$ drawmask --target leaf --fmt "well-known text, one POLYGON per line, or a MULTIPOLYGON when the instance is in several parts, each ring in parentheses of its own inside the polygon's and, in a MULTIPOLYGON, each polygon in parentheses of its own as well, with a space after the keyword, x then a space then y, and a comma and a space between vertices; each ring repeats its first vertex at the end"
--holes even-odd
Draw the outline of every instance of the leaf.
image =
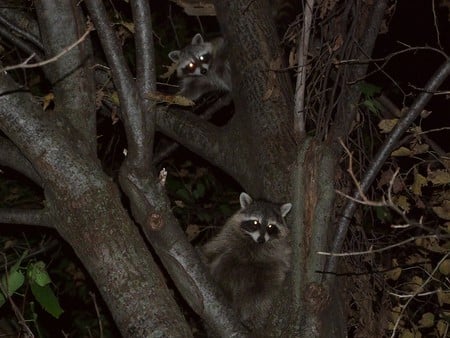
POLYGON ((448 200, 444 200, 441 206, 433 207, 432 208, 432 209, 436 214, 439 217, 446 220, 450 220, 450 201, 448 200))
POLYGON ((127 29, 132 33, 134 34, 135 30, 135 26, 134 23, 130 22, 122 21, 120 22, 122 26, 123 26, 127 29))
POLYGON ((170 78, 170 76, 176 72, 178 64, 177 63, 173 63, 169 66, 162 66, 168 69, 167 70, 167 71, 161 75, 158 77, 162 79, 166 79, 170 78))
POLYGON ((192 241, 199 235, 200 231, 200 226, 196 224, 189 224, 186 229, 185 232, 187 236, 188 241, 190 242, 192 241))
POLYGON ((381 104, 377 101, 375 99, 371 98, 371 99, 364 100, 362 103, 362 105, 366 107, 370 112, 374 113, 378 113, 381 109, 381 104))
POLYGON ((397 267, 393 269, 386 272, 385 271, 385 276, 389 279, 393 280, 394 281, 398 280, 402 272, 402 269, 399 267, 397 267))
POLYGON ((422 175, 417 172, 417 170, 415 170, 414 173, 414 181, 412 185, 412 191, 415 195, 420 196, 422 196, 422 192, 421 189, 422 187, 427 185, 427 179, 422 175))
POLYGON ((409 330, 404 330, 399 337, 400 338, 421 338, 422 336, 420 332, 418 331, 414 332, 414 331, 407 329, 409 330))
POLYGON ((428 180, 430 180, 434 185, 438 185, 449 184, 450 182, 450 172, 449 172, 445 170, 438 170, 434 171, 430 171, 428 174, 428 180))
POLYGON ((410 149, 403 146, 395 150, 391 153, 391 156, 397 157, 406 156, 411 156, 413 153, 410 149))
POLYGON ((381 93, 381 87, 375 85, 367 82, 363 82, 360 86, 360 89, 362 93, 365 97, 372 97, 381 93))
POLYGON ((38 262, 30 264, 27 269, 27 273, 28 277, 31 282, 34 282, 40 286, 44 286, 51 283, 51 279, 46 270, 45 263, 41 261, 38 261, 38 262))
POLYGON ((400 196, 396 196, 392 199, 394 199, 394 203, 404 211, 407 213, 410 211, 410 204, 408 201, 407 197, 402 195, 398 195, 400 196))
POLYGON ((450 275, 450 259, 447 259, 443 261, 439 267, 439 272, 444 275, 446 276, 450 275))
POLYGON ((412 150, 413 155, 416 155, 426 153, 429 149, 429 145, 427 144, 421 143, 423 144, 417 143, 412 147, 411 151, 412 150))
POLYGON ((8 274, 4 274, 1 279, 2 290, 6 291, 6 295, 0 292, 0 307, 6 302, 7 297, 11 296, 24 284, 25 278, 24 274, 18 270, 18 267, 13 267, 8 274))
POLYGON ((52 93, 48 93, 50 94, 45 95, 43 99, 43 110, 45 111, 50 105, 54 100, 54 94, 52 93))
POLYGON ((180 198, 183 202, 192 202, 192 198, 190 193, 189 192, 189 191, 184 188, 180 188, 182 189, 178 189, 175 194, 176 194, 176 196, 180 198))
POLYGON ((201 182, 197 182, 195 185, 194 189, 192 193, 193 197, 197 200, 203 197, 204 197, 206 189, 205 190, 205 185, 201 182))
POLYGON ((60 306, 59 302, 57 298, 50 287, 50 284, 42 287, 32 281, 30 284, 32 292, 35 298, 45 311, 46 311, 54 317, 57 318, 64 312, 60 306))
POLYGON ((193 101, 183 96, 179 95, 168 95, 158 92, 147 93, 148 98, 159 103, 165 103, 182 106, 194 106, 195 104, 193 101))
POLYGON ((421 319, 419 321, 420 326, 426 328, 435 326, 434 325, 435 317, 433 313, 429 312, 423 314, 421 319))
POLYGON ((443 290, 439 290, 437 294, 438 302, 441 307, 445 304, 450 304, 450 293, 448 292, 444 292, 443 290))
POLYGON ((394 128, 398 121, 398 119, 384 119, 379 122, 378 126, 380 129, 382 134, 383 133, 387 133, 391 132, 393 128, 394 128))

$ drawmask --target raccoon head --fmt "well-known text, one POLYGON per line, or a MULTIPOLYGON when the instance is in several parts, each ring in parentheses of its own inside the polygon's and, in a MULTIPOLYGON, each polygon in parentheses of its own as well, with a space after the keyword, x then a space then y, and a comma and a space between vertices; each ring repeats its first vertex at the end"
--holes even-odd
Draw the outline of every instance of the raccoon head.
POLYGON ((168 55, 171 60, 177 63, 177 76, 181 78, 185 76, 204 76, 208 73, 213 53, 213 46, 210 42, 205 42, 201 34, 197 33, 193 38, 190 44, 181 50, 177 50, 171 51, 168 55))
POLYGON ((241 210, 237 213, 240 229, 244 234, 249 236, 254 242, 261 244, 265 243, 269 241, 286 237, 288 233, 284 218, 291 209, 292 205, 291 203, 287 203, 280 205, 259 200, 255 201, 247 194, 243 192, 240 196, 240 200, 241 210))

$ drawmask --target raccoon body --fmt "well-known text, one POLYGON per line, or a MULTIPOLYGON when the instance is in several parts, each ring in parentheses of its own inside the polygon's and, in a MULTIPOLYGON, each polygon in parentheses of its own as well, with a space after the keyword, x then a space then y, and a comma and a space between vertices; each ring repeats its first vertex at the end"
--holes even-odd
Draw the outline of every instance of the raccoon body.
POLYGON ((222 37, 206 42, 200 34, 196 34, 189 45, 182 49, 171 51, 168 55, 171 60, 177 63, 177 77, 181 79, 180 86, 181 88, 178 94, 186 97, 192 100, 196 100, 207 93, 215 91, 222 91, 227 92, 231 91, 231 84, 230 67, 225 50, 225 44, 222 37))
POLYGON ((212 276, 222 289, 244 324, 252 330, 262 328, 268 315, 274 299, 280 290, 287 272, 290 268, 290 260, 291 250, 288 238, 289 230, 286 226, 284 218, 291 208, 291 203, 279 205, 263 201, 253 201, 249 195, 243 192, 240 196, 241 209, 228 220, 218 235, 205 244, 203 251, 212 276))

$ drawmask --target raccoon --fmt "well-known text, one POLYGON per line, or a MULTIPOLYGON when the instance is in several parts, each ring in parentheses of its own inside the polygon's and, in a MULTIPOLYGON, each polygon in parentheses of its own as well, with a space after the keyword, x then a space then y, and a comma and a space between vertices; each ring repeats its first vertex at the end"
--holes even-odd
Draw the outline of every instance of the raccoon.
POLYGON ((218 235, 205 244, 203 248, 203 254, 214 280, 218 283, 245 326, 252 330, 262 328, 268 315, 274 299, 280 290, 290 266, 290 257, 291 251, 289 239, 289 232, 284 219, 292 207, 291 203, 279 205, 261 200, 253 200, 249 195, 243 192, 240 196, 240 210, 230 217, 218 235))
POLYGON ((208 42, 203 39, 202 35, 198 33, 193 38, 190 44, 181 50, 177 50, 171 51, 168 55, 171 60, 177 63, 177 77, 181 79, 180 85, 181 89, 178 94, 193 100, 197 100, 206 93, 216 91, 231 92, 231 86, 230 66, 226 55, 224 39, 221 36, 208 42))

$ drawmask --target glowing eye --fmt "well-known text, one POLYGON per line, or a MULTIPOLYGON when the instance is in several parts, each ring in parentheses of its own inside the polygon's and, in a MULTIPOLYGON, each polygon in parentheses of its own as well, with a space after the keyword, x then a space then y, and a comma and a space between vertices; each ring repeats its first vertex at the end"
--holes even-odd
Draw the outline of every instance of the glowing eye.
POLYGON ((253 222, 254 225, 258 225, 259 222, 255 220, 253 222))
POLYGON ((195 64, 191 62, 192 63, 189 63, 188 67, 191 68, 195 68, 195 64))
POLYGON ((204 61, 204 59, 205 59, 203 55, 198 58, 202 61, 204 61))
POLYGON ((279 233, 279 229, 273 224, 268 224, 267 227, 267 231, 271 236, 273 235, 277 235, 279 233))

